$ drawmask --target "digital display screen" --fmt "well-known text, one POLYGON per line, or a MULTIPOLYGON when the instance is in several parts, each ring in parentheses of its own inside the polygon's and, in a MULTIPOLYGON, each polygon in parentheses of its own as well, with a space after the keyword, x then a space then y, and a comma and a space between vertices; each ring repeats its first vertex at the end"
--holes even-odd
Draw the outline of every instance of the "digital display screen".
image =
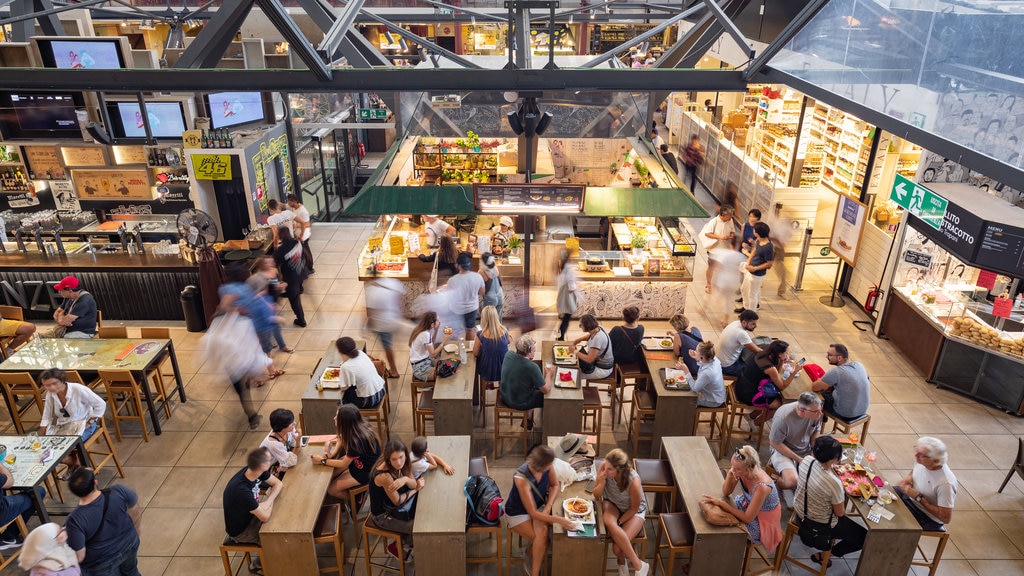
POLYGON ((265 118, 261 92, 220 92, 208 94, 207 99, 208 109, 212 127, 216 129, 255 122, 262 122, 265 118))
MULTIPOLYGON (((175 139, 181 139, 182 133, 186 128, 183 108, 181 102, 146 102, 146 109, 150 129, 154 138, 175 139)), ((114 136, 121 138, 146 138, 145 122, 138 102, 114 102, 111 115, 115 127, 114 136)))
POLYGON ((77 112, 85 107, 81 94, 69 93, 16 92, 0 93, 0 131, 6 139, 59 138, 82 138, 77 112))
POLYGON ((49 50, 52 57, 52 67, 63 69, 113 69, 124 68, 118 40, 98 40, 94 41, 78 40, 50 40, 49 45, 49 50))

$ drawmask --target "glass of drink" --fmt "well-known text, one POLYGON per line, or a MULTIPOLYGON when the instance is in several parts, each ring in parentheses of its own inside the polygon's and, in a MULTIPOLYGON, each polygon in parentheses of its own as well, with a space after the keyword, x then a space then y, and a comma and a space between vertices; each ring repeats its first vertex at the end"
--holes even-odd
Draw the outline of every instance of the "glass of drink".
POLYGON ((29 432, 28 436, 31 448, 33 451, 37 451, 41 449, 41 442, 37 432, 29 432))

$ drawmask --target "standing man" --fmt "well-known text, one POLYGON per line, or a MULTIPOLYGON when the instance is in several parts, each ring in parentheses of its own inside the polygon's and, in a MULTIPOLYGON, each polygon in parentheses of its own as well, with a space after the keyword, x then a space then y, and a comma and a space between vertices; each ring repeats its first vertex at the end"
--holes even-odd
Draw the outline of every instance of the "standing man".
MULTIPOLYGON (((705 249, 710 253, 715 250, 722 249, 733 250, 733 242, 735 235, 733 223, 734 208, 730 205, 721 205, 718 216, 709 220, 701 230, 700 239, 705 249)), ((707 295, 711 293, 712 282, 716 267, 713 260, 709 259, 706 275, 706 282, 705 291, 707 295)))
POLYGON ((82 339, 93 338, 96 332, 97 320, 97 305, 93 296, 86 291, 81 290, 78 279, 73 276, 66 276, 56 284, 53 288, 65 299, 54 313, 53 318, 57 324, 66 328, 63 338, 82 339))
POLYGON ((690 143, 684 151, 684 160, 687 170, 690 174, 690 192, 695 193, 696 170, 704 163, 704 152, 701 146, 700 139, 697 134, 692 134, 690 138, 690 143))
MULTIPOLYGON (((25 492, 18 492, 7 495, 0 495, 0 525, 8 523, 20 515, 26 523, 36 511, 34 502, 30 494, 25 492)), ((20 547, 25 541, 16 524, 10 524, 0 537, 0 550, 5 550, 20 547)), ((12 487, 14 482, 14 475, 4 464, 0 462, 0 488, 6 491, 12 487)), ((45 498, 46 492, 40 485, 36 489, 40 501, 45 498)))
POLYGON ((121 576, 138 576, 137 555, 140 542, 134 519, 139 513, 137 493, 125 486, 116 484, 105 490, 100 491, 93 469, 82 467, 73 472, 68 482, 69 490, 79 498, 79 505, 68 515, 65 525, 68 537, 67 543, 76 552, 83 576, 105 576, 113 574, 121 576))
POLYGON ((811 451, 811 447, 821 432, 822 400, 813 392, 804 392, 799 397, 797 402, 786 403, 775 412, 769 437, 771 448, 770 465, 780 474, 780 478, 776 483, 778 490, 795 489, 798 483, 797 466, 811 451))
POLYGON ((722 365, 722 371, 724 375, 739 376, 745 368, 745 364, 742 359, 742 352, 745 348, 756 354, 762 351, 753 341, 749 333, 756 329, 759 316, 754 310, 745 310, 739 314, 739 319, 726 326, 722 331, 719 350, 717 356, 722 365))
POLYGON ((446 235, 454 237, 456 231, 454 227, 438 217, 438 215, 426 215, 425 218, 427 222, 425 226, 427 237, 427 246, 431 248, 438 248, 441 236, 446 235))
POLYGON ((824 408, 826 412, 845 422, 855 421, 867 413, 870 402, 870 381, 865 368, 861 363, 849 359, 848 348, 842 344, 830 344, 826 355, 829 364, 836 367, 831 369, 811 385, 813 391, 821 393, 824 398, 824 408))
POLYGON ((445 291, 448 295, 451 312, 462 317, 463 321, 463 339, 467 339, 475 327, 479 308, 479 298, 485 294, 485 284, 483 278, 472 270, 472 260, 469 253, 463 252, 459 256, 456 262, 460 272, 449 279, 445 287, 445 291))
POLYGON ((655 150, 659 150, 661 146, 665 143, 664 139, 660 137, 659 132, 656 127, 652 127, 650 135, 652 143, 655 149, 655 150))
POLYGON ((302 243, 303 251, 303 255, 306 265, 307 271, 307 275, 315 274, 312 254, 309 245, 309 240, 311 236, 311 218, 307 209, 300 203, 297 195, 291 193, 287 195, 287 204, 289 208, 295 215, 295 221, 298 225, 296 232, 297 238, 302 243))
POLYGON ((944 525, 950 522, 959 483, 947 464, 948 456, 946 445, 939 439, 932 437, 920 437, 915 446, 915 464, 911 473, 901 480, 895 488, 906 506, 918 521, 924 531, 945 531, 944 525))
POLYGON ((675 175, 678 176, 678 162, 676 157, 673 153, 669 151, 669 146, 663 142, 659 148, 662 157, 675 175))
POLYGON ((399 328, 402 318, 402 299, 405 292, 404 284, 395 278, 377 276, 375 280, 366 285, 364 295, 368 328, 376 334, 384 350, 388 364, 388 378, 399 378, 393 346, 394 334, 399 328))
MULTIPOLYGON (((239 544, 259 544, 261 525, 270 519, 276 499, 280 494, 284 484, 270 472, 272 458, 268 448, 260 447, 248 453, 246 467, 239 470, 228 482, 225 487, 222 500, 227 537, 224 541, 239 544), (260 500, 261 485, 268 486, 262 502, 260 500)), ((250 572, 261 570, 261 562, 258 557, 249 568, 250 572)))
POLYGON ((273 233, 274 248, 279 245, 279 237, 278 228, 284 226, 291 228, 295 215, 292 211, 283 209, 285 207, 273 198, 268 203, 268 210, 270 214, 267 219, 267 223, 273 233))
POLYGON ((774 256, 774 248, 768 237, 770 232, 769 226, 762 222, 757 222, 754 226, 755 241, 753 249, 749 255, 741 291, 743 299, 743 306, 733 311, 739 313, 745 309, 752 310, 758 309, 761 289, 767 274, 767 270, 772 267, 774 256))

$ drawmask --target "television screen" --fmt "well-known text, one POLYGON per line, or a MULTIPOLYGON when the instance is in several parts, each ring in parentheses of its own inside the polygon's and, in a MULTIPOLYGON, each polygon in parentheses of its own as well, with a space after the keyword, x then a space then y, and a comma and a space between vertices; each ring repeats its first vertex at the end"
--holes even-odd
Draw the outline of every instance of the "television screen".
POLYGON ((255 122, 262 122, 265 118, 263 103, 261 93, 257 92, 221 92, 207 94, 207 105, 212 127, 217 129, 255 122))
POLYGON ((40 53, 45 66, 63 69, 116 69, 124 67, 124 60, 118 39, 75 40, 39 40, 40 53))
MULTIPOLYGON (((181 102, 146 102, 146 109, 153 138, 172 139, 181 139, 182 132, 186 130, 186 126, 183 107, 181 102)), ((146 134, 142 112, 137 102, 109 102, 108 108, 113 126, 113 134, 115 138, 145 138, 146 134)))
POLYGON ((40 93, 10 92, 0 95, 0 131, 6 139, 56 138, 82 138, 76 111, 85 107, 81 94, 61 93, 40 93))

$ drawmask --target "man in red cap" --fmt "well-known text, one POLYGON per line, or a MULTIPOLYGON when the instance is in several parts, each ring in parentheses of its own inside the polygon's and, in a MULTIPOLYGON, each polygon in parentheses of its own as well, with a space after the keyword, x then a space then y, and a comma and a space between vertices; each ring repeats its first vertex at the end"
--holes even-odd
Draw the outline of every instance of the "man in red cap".
POLYGON ((77 278, 73 276, 65 276, 53 288, 65 299, 54 313, 53 318, 58 325, 67 328, 63 338, 76 338, 83 339, 92 338, 96 332, 97 318, 97 305, 93 295, 81 289, 77 278))

